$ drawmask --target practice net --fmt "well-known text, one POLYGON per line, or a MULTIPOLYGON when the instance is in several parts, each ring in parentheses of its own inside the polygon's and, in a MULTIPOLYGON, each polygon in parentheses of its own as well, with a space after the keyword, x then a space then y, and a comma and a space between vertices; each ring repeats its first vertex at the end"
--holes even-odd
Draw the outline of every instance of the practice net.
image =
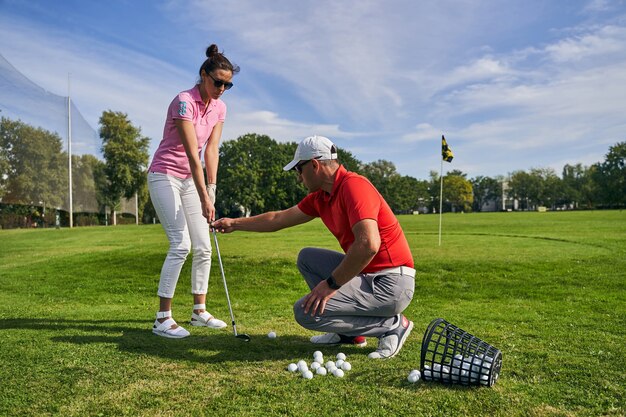
MULTIPOLYGON (((3 137, 0 137, 0 227, 33 227, 69 224, 70 199, 69 187, 70 179, 68 143, 71 137, 72 169, 72 208, 74 225, 87 225, 111 223, 106 213, 112 209, 99 202, 97 189, 98 165, 102 166, 101 141, 96 131, 85 119, 75 104, 67 97, 53 94, 31 81, 0 54, 0 113, 3 137)), ((135 198, 122 200, 115 209, 117 213, 129 215, 131 219, 137 214, 135 198)))

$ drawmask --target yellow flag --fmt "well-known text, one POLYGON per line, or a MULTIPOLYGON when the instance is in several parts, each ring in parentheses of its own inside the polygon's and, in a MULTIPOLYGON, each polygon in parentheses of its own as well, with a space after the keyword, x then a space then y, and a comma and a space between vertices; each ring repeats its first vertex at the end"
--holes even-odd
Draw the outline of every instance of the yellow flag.
POLYGON ((446 141, 444 136, 442 134, 442 154, 443 160, 447 162, 451 162, 454 156, 452 151, 449 147, 446 141))

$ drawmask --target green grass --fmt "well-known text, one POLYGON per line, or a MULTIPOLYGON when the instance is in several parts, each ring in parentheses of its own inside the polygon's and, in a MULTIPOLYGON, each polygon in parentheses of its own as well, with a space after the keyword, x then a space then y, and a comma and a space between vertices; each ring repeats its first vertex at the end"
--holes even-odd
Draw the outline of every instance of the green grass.
MULTIPOLYGON (((271 234, 238 233, 220 236, 220 246, 239 331, 252 335, 250 344, 233 338, 232 329, 215 330, 187 327, 193 335, 185 340, 169 340, 153 336, 150 330, 157 307, 156 290, 160 268, 168 245, 160 225, 86 228, 70 230, 0 230, 0 415, 124 416, 128 415, 256 416, 260 415, 329 416, 387 415, 564 416, 626 415, 626 211, 585 212, 444 214, 442 246, 438 246, 438 216, 400 216, 416 261, 416 294, 406 313, 416 326, 400 355, 388 361, 370 361, 366 356, 377 344, 373 338, 366 349, 351 347, 321 349, 327 357, 343 350, 354 367, 344 378, 316 377, 310 382, 284 370, 288 363, 311 358, 316 347, 307 342, 312 333, 299 327, 292 318, 292 303, 307 291, 295 267, 297 252, 304 246, 339 247, 319 221, 271 234), (439 316, 499 348, 503 354, 502 376, 493 388, 470 388, 429 383, 410 384, 405 380, 410 370, 419 367, 422 337, 428 323, 439 316), (279 337, 271 341, 265 335, 273 329, 279 337)), ((217 262, 213 264, 207 305, 212 313, 228 322, 229 315, 217 262)), ((174 316, 183 325, 189 318, 191 303, 189 278, 190 265, 184 267, 173 306, 174 316)))

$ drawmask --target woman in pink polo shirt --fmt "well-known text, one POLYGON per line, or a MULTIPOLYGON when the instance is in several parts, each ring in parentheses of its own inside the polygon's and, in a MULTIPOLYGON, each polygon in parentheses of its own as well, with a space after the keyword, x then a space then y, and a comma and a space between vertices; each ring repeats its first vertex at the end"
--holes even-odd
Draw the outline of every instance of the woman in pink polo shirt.
POLYGON ((163 136, 149 169, 148 182, 151 199, 170 244, 161 272, 158 293, 160 304, 153 327, 153 332, 160 336, 171 338, 184 338, 190 333, 174 321, 171 312, 171 306, 177 282, 183 265, 189 252, 193 251, 191 285, 194 302, 191 318, 191 325, 222 329, 226 324, 205 310, 212 251, 208 226, 216 217, 214 208, 219 157, 219 144, 226 113, 226 105, 220 98, 222 94, 233 86, 232 76, 239 72, 239 67, 232 64, 218 49, 214 43, 206 49, 207 58, 199 69, 200 80, 192 89, 179 93, 170 104, 167 112, 163 136), (203 146, 206 171, 206 183, 200 156, 203 146))

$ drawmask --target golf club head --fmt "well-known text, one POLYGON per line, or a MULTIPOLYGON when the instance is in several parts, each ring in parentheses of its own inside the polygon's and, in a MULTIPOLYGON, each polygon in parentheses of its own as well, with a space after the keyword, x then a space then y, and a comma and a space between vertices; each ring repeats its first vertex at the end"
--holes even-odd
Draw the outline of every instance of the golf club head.
POLYGON ((245 342, 249 342, 250 340, 250 336, 246 334, 239 334, 235 336, 235 337, 245 342))

